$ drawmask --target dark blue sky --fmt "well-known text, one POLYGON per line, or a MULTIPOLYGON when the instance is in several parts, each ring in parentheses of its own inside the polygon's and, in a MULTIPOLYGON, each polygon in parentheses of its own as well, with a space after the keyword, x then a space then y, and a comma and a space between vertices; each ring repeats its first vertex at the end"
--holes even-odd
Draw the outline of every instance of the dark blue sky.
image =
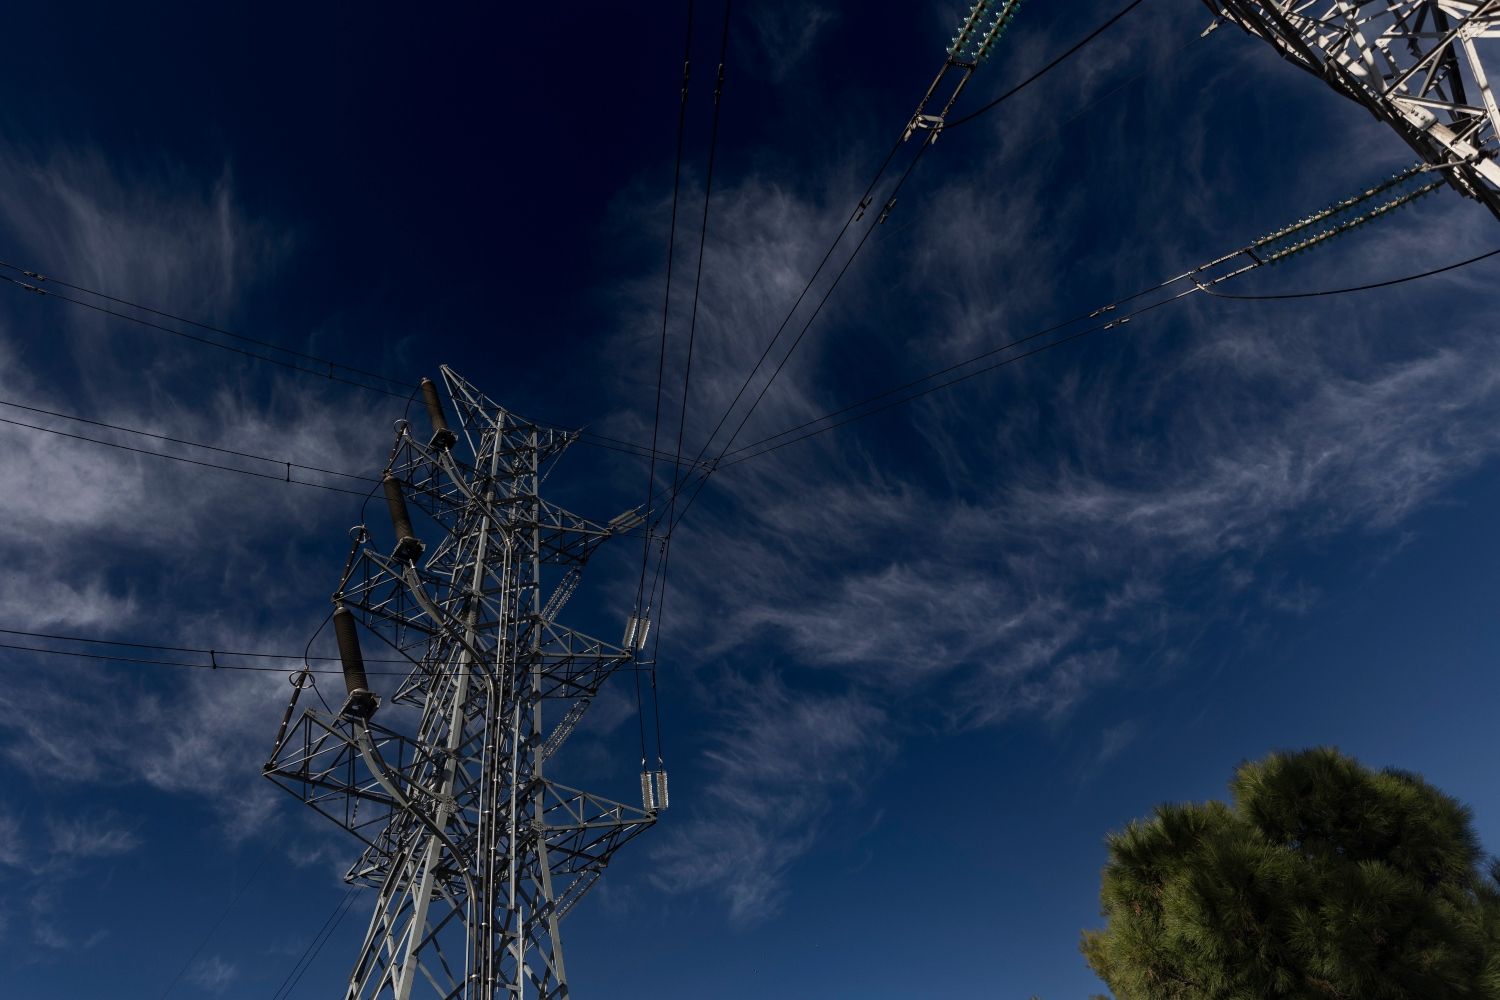
MULTIPOLYGON (((1079 930, 1095 924, 1104 836, 1163 801, 1219 796, 1236 762, 1275 749, 1334 743, 1373 765, 1415 769, 1472 806, 1485 844, 1500 844, 1493 721, 1500 380, 1493 263, 1362 296, 1270 303, 1191 300, 715 476, 675 540, 661 692, 673 805, 567 921, 565 937, 577 997, 1082 997, 1100 988, 1076 951, 1079 930)), ((354 4, 243 8, 33 4, 7 12, 0 69, 0 259, 287 346, 414 380, 446 363, 518 413, 641 442, 651 434, 685 7, 588 4, 481 11, 354 4)), ((1182 272, 1409 165, 1411 153, 1369 117, 1231 28, 1196 41, 1209 17, 1191 0, 1149 0, 1082 55, 930 150, 745 431, 752 440, 1182 272)), ((0 953, 7 997, 162 997, 177 997, 269 998, 338 902, 353 844, 258 776, 288 692, 284 677, 101 664, 0 649, 0 953)), ((359 501, 0 425, 6 474, 0 518, 0 628, 232 649, 299 650, 325 614, 359 501)), ((960 5, 740 3, 734 11, 687 435, 696 448, 783 315, 941 63, 960 5)), ((377 473, 402 404, 0 286, 0 399, 332 469, 377 473)), ((1479 205, 1446 191, 1316 253, 1242 280, 1240 292, 1341 286, 1443 265, 1500 244, 1500 230, 1479 205)), ((958 105, 962 114, 1007 89, 1119 6, 1030 3, 958 105)), ((722 6, 698 3, 674 294, 691 289, 722 6)), ((598 702, 563 764, 577 784, 629 800, 637 764, 633 697, 623 687, 598 702)), ((646 471, 634 458, 577 446, 547 486, 579 513, 606 518, 641 499, 646 471)), ((602 553, 575 605, 579 625, 610 635, 632 599, 633 549, 602 553)), ((369 914, 362 894, 292 996, 336 996, 369 914)), ((674 295, 668 372, 680 379, 688 295, 674 295)), ((79 426, 0 406, 0 416, 78 432, 79 426)))

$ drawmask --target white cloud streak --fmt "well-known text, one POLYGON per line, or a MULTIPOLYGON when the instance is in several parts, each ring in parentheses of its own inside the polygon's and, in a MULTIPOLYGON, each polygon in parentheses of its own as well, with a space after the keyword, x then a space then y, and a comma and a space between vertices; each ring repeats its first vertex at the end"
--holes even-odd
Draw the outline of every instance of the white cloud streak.
POLYGON ((20 818, 8 813, 0 812, 0 864, 14 868, 24 865, 25 851, 20 818))
MULTIPOLYGON (((837 804, 855 802, 900 739, 890 706, 914 699, 950 728, 996 725, 1023 712, 1058 721, 1091 692, 1128 674, 1141 643, 1168 641, 1180 614, 1172 590, 1183 571, 1223 565, 1227 591, 1265 590, 1262 603, 1297 613, 1310 592, 1276 582, 1277 547, 1341 531, 1389 532, 1496 454, 1499 358, 1484 327, 1483 281, 1461 273, 1429 287, 1449 290, 1452 316, 1397 343, 1388 332, 1405 315, 1396 297, 1313 305, 1293 319, 1215 304, 1182 312, 1197 330, 1184 350, 1169 317, 1124 341, 1056 355, 929 399, 870 426, 838 432, 721 474, 674 545, 674 613, 676 649, 706 649, 708 666, 687 663, 717 730, 701 760, 696 802, 656 834, 662 888, 717 893, 741 924, 775 913, 792 866, 812 847, 837 804), (771 663, 812 668, 816 683, 790 685, 771 663), (702 679, 728 664, 731 681, 702 679)), ((1165 179, 1122 202, 1108 184, 1126 120, 1105 114, 1089 134, 1098 182, 1060 190, 1053 173, 1080 143, 1016 148, 1140 57, 1171 62, 1150 20, 1111 36, 1087 61, 974 127, 969 172, 940 144, 747 429, 751 439, 840 405, 873 367, 882 386, 962 357, 1032 323, 1101 303, 1073 301, 1094 286, 1131 290, 1244 235, 1223 235, 1229 203, 1203 122, 1187 122, 1180 148, 1144 151, 1137 168, 1165 179), (1138 253, 1076 245, 1106 211, 1141 221, 1138 253)), ((197 646, 300 647, 303 615, 261 615, 319 591, 298 573, 301 538, 338 524, 326 497, 5 429, 0 444, 21 474, 0 485, 0 546, 15 556, 0 593, 3 619, 81 632, 128 621, 197 646)), ((261 828, 271 808, 255 769, 287 690, 283 677, 215 674, 126 687, 115 672, 69 669, 65 676, 35 672, 0 693, 0 752, 20 773, 78 783, 123 782, 206 798, 238 836, 261 828)), ((22 245, 46 247, 72 278, 211 319, 229 314, 289 252, 289 242, 242 213, 228 173, 205 189, 162 171, 127 177, 89 154, 0 163, 0 218, 22 245)), ((260 383, 173 348, 139 358, 141 339, 112 339, 98 320, 51 310, 0 319, 4 392, 27 402, 210 441, 338 468, 381 451, 386 407, 281 378, 260 383), (66 379, 42 370, 23 333, 44 322, 68 349, 66 379)), ((714 208, 687 436, 690 453, 709 432, 849 209, 863 175, 841 158, 822 178, 750 173, 720 185, 714 208)), ((661 284, 650 274, 617 289, 624 325, 602 349, 621 382, 611 431, 640 441, 651 434, 638 400, 654 382, 661 284)), ((1397 157, 1375 128, 1348 123, 1349 145, 1315 152, 1280 178, 1263 210, 1296 214, 1354 175, 1349 162, 1397 157)), ((1392 225, 1382 239, 1297 276, 1335 282, 1355 270, 1403 270, 1431 242, 1422 227, 1392 225)), ((771 75, 791 73, 831 22, 825 12, 776 7, 756 14, 759 37, 783 56, 771 75)), ((1456 252, 1483 241, 1464 204, 1428 209, 1456 252)), ((649 232, 667 216, 657 204, 617 225, 649 232)), ((595 726, 605 734, 624 717, 618 701, 601 700, 595 726)), ((1019 76, 1054 45, 1018 48, 1010 71, 1019 76)), ((1105 732, 1099 763, 1122 751, 1134 730, 1105 732)), ((1213 87, 1243 69, 1233 56, 1206 77, 1213 87)), ((685 323, 686 295, 672 311, 674 338, 685 323)), ((676 414, 678 386, 670 380, 662 411, 676 414)), ((680 336, 667 369, 680 372, 680 336)))
POLYGON ((111 816, 77 817, 51 819, 48 824, 50 849, 54 863, 68 864, 75 861, 117 857, 134 851, 141 846, 141 840, 134 831, 111 816))
POLYGON ((794 691, 772 674, 750 681, 738 678, 719 687, 726 701, 722 729, 703 756, 713 779, 694 796, 702 804, 692 808, 691 818, 665 829, 653 851, 659 865, 654 879, 669 892, 711 889, 723 895, 732 920, 748 924, 772 914, 781 902, 787 870, 818 838, 834 797, 857 801, 861 787, 890 748, 883 712, 857 697, 794 691))
MULTIPOLYGON (((357 519, 358 499, 200 468, 6 426, 0 433, 10 472, 0 484, 0 549, 7 553, 7 573, 0 585, 0 626, 207 648, 298 651, 326 605, 326 587, 295 571, 308 536, 341 546, 345 527, 357 519)), ((375 400, 277 369, 224 363, 230 356, 32 296, 5 300, 0 319, 0 398, 330 469, 377 470, 400 400, 375 400), (61 351, 38 352, 33 345, 40 328, 61 351)), ((9 652, 0 751, 16 770, 52 787, 131 782, 204 801, 236 840, 257 833, 273 814, 274 790, 257 772, 289 689, 280 674, 204 673, 139 666, 89 667, 9 652)), ((84 284, 210 321, 226 322, 258 283, 274 273, 291 244, 242 212, 228 171, 206 188, 168 167, 127 171, 90 153, 60 152, 45 158, 0 160, 0 215, 16 258, 84 284), (27 248, 42 248, 46 259, 30 260, 27 248)), ((92 429, 126 444, 280 473, 264 465, 92 429)), ((81 851, 90 845, 65 830, 63 843, 81 851)), ((67 422, 31 416, 26 419, 74 431, 67 422)))
POLYGON ((186 976, 190 982, 213 994, 221 994, 231 986, 238 977, 238 967, 218 955, 213 955, 197 960, 186 976))
MULTIPOLYGON (((1291 309, 1202 302, 1160 314, 1120 335, 989 376, 868 424, 887 440, 846 429, 719 475, 673 546, 674 655, 691 656, 703 708, 721 723, 700 810, 661 833, 664 888, 718 891, 741 923, 775 912, 789 867, 815 842, 783 815, 822 817, 845 792, 844 781, 806 781, 794 802, 781 802, 756 767, 798 774, 797 747, 760 741, 773 708, 850 713, 881 733, 869 746, 850 738, 849 785, 869 781, 888 742, 912 737, 880 726, 891 705, 916 703, 951 727, 993 726, 1024 713, 1059 722, 1085 697, 1141 669, 1141 650, 1170 646, 1179 630, 1241 598, 1277 613, 1305 614, 1320 595, 1281 566, 1296 545, 1346 531, 1384 537, 1500 452, 1500 356, 1487 333, 1484 278, 1461 271, 1422 289, 1450 304, 1439 324, 1392 338, 1407 309, 1400 293, 1304 303, 1291 309), (838 694, 790 693, 765 662, 812 667, 838 694), (1184 602, 1179 582, 1209 570, 1224 589, 1184 602), (892 459, 891 433, 918 449, 892 459), (741 673, 727 688, 719 678, 726 663, 741 673)), ((1002 162, 1003 193, 985 165, 968 174, 930 164, 939 177, 901 197, 912 252, 895 242, 862 261, 838 293, 849 314, 825 318, 771 393, 749 436, 795 423, 848 399, 847 370, 896 359, 888 384, 1092 306, 1075 288, 1136 289, 1255 234, 1196 224, 1244 207, 1213 201, 1214 150, 1186 128, 1183 148, 1143 153, 1170 178, 1118 212, 1143 219, 1139 253, 1080 250, 1076 240, 1101 210, 1091 190, 1059 191, 1049 176, 1062 147, 1002 162)), ((790 301, 838 219, 836 185, 796 194, 765 175, 716 194, 715 242, 706 266, 710 328, 737 331, 733 340, 699 340, 690 440, 700 439, 781 317, 767 302, 790 301)), ((1432 228, 1446 234, 1436 251, 1464 257, 1490 240, 1473 205, 1450 198, 1424 204, 1425 224, 1391 222, 1378 240, 1332 247, 1317 268, 1286 268, 1260 280, 1332 286, 1410 270, 1433 255, 1432 228)), ((1044 132, 1062 109, 1146 58, 1157 66, 1133 100, 1147 102, 1174 59, 1150 19, 1108 38, 1082 68, 991 118, 998 146, 1044 132)), ((1363 184, 1404 155, 1378 130, 1350 121, 1350 149, 1310 153, 1295 186, 1276 189, 1264 206, 1267 228, 1363 184)), ((1135 721, 1105 730, 1096 767, 1119 754, 1139 730, 1135 721)), ((646 329, 660 288, 624 290, 646 329)), ((1234 59, 1214 63, 1205 86, 1225 86, 1240 68, 1234 59)), ((1091 149, 1107 149, 1121 125, 1106 114, 1091 149)))

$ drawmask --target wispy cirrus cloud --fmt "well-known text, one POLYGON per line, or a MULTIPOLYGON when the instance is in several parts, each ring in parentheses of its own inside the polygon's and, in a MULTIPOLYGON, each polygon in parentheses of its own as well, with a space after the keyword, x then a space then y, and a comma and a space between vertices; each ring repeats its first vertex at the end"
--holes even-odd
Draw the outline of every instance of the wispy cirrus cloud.
POLYGON ((746 14, 759 55, 753 66, 768 69, 773 79, 780 80, 796 70, 814 48, 820 38, 838 20, 838 11, 826 5, 810 3, 770 3, 754 7, 746 14))
POLYGON ((654 879, 668 891, 710 890, 723 896, 732 920, 747 924, 772 914, 781 903, 788 868, 817 840, 834 798, 857 801, 862 787, 891 747, 882 710, 856 694, 819 694, 791 689, 773 673, 751 679, 737 678, 719 686, 725 702, 722 730, 705 753, 710 777, 690 818, 665 830, 653 852, 659 863, 654 879))
MULTIPOLYGON (((722 473, 676 542, 676 626, 737 678, 704 687, 701 708, 719 728, 704 758, 701 794, 657 833, 662 887, 716 894, 740 923, 766 918, 782 903, 790 870, 813 845, 837 804, 858 800, 903 734, 889 724, 895 704, 919 703, 944 727, 994 726, 1023 714, 1059 721, 1091 693, 1130 676, 1138 646, 1171 638, 1179 576, 1234 559, 1235 592, 1274 585, 1260 558, 1291 541, 1343 531, 1387 532, 1495 454, 1494 354, 1477 327, 1455 320, 1451 342, 1419 337, 1396 349, 1371 325, 1332 306, 1289 324, 1204 308, 1192 317, 1205 332, 1181 351, 1167 321, 1136 339, 1140 353, 1063 353, 871 422, 722 473), (1348 352, 1320 352, 1308 346, 1325 330, 1341 330, 1348 352), (765 663, 813 670, 793 685, 765 663)), ((1079 247, 1106 194, 1058 188, 1046 172, 1087 145, 1107 195, 1108 151, 1128 123, 1107 118, 1088 141, 1008 156, 1155 36, 1134 23, 1081 68, 976 126, 978 154, 947 160, 947 138, 746 429, 752 439, 1003 339, 1034 316, 1076 313, 1085 277, 1131 290, 1162 276, 1142 263, 1197 261, 1193 229, 1211 206, 1212 146, 1187 128, 1180 147, 1149 152, 1153 166, 1184 159, 1203 184, 1172 171, 1158 187, 1103 203, 1110 212, 1156 220, 1133 246, 1079 247)), ((0 587, 4 614, 79 628, 129 620, 197 646, 300 647, 297 625, 256 611, 314 601, 292 533, 344 526, 317 495, 99 450, 9 430, 0 442, 31 477, 0 496, 13 513, 0 538, 21 560, 12 578, 47 582, 0 587), (174 588, 132 571, 147 560, 174 588)), ((267 818, 254 769, 287 691, 283 677, 200 676, 119 697, 101 673, 69 672, 99 683, 71 685, 36 677, 9 691, 0 749, 22 774, 68 773, 79 785, 116 781, 211 798, 226 826, 245 835, 267 818), (85 749, 67 741, 81 724, 92 734, 85 749)), ((237 208, 229 175, 203 189, 152 176, 123 177, 88 157, 11 169, 0 211, 14 234, 87 266, 68 275, 211 318, 228 313, 285 246, 237 208)), ((32 372, 21 325, 6 321, 6 389, 45 405, 188 436, 254 451, 269 439, 295 459, 344 469, 349 454, 376 453, 387 422, 291 382, 249 383, 173 351, 141 361, 88 318, 63 324, 77 368, 73 390, 32 372), (182 404, 169 387, 199 377, 207 388, 182 404)), ((818 178, 751 175, 721 187, 713 219, 687 438, 690 451, 707 435, 849 208, 863 171, 840 163, 818 178)), ((651 434, 640 391, 653 383, 661 290, 654 275, 620 290, 627 325, 605 350, 620 381, 616 431, 640 441, 651 434)), ((762 17, 761 30, 795 66, 828 21, 786 8, 762 17)), ((1413 228, 1379 244, 1374 264, 1399 266, 1426 237, 1413 228)), ((1017 75, 1051 49, 1040 44, 1016 51, 1017 75)), ((1305 206, 1295 189, 1279 191, 1293 215, 1305 206)), ((673 308, 674 332, 684 328, 686 297, 673 308)), ((1115 755, 1107 730, 1099 764, 1115 755)), ((671 381, 663 411, 677 412, 671 381)))
MULTIPOLYGON (((119 668, 59 666, 49 657, 42 677, 13 685, 0 699, 6 717, 0 724, 0 751, 15 773, 54 783, 53 792, 65 792, 102 784, 138 784, 161 792, 187 794, 211 807, 229 836, 239 841, 261 832, 280 799, 270 785, 259 778, 259 763, 268 749, 277 714, 290 691, 283 674, 173 670, 177 681, 169 690, 129 690, 119 683, 119 668), (75 738, 82 727, 90 734, 86 741, 75 738), (59 774, 68 780, 56 786, 59 774)), ((89 839, 86 828, 63 825, 54 832, 61 850, 81 852, 135 843, 135 834, 121 834, 114 839, 89 839)), ((301 665, 287 662, 288 673, 301 665)))
POLYGON ((20 818, 8 812, 0 812, 0 864, 14 868, 24 865, 25 849, 20 818))
MULTIPOLYGON (((1275 613, 1304 614, 1319 591, 1287 568, 1286 551, 1347 531, 1383 538, 1500 452, 1497 353, 1484 333, 1483 277, 1460 272, 1441 280, 1452 308, 1439 326, 1392 338, 1406 311, 1399 294, 1301 303, 1294 317, 1262 306, 1201 303, 1166 311, 1119 333, 978 380, 873 421, 807 442, 720 474, 672 545, 679 655, 741 670, 744 684, 766 683, 765 661, 809 667, 875 716, 914 702, 950 727, 995 726, 1024 714, 1058 721, 1098 689, 1142 678, 1146 657, 1240 600, 1275 613), (1207 576, 1221 585, 1186 600, 1183 581, 1207 576)), ((869 390, 849 387, 877 364, 897 364, 873 389, 902 380, 1138 288, 1226 250, 1339 190, 1368 183, 1353 164, 1309 160, 1297 186, 1263 193, 1266 221, 1219 223, 1233 204, 1212 198, 1212 147, 1184 135, 1185 162, 1157 149, 1167 181, 1119 209, 1145 223, 1130 253, 1078 246, 1099 193, 1059 190, 1045 173, 1062 147, 1011 160, 1004 152, 1070 104, 1054 96, 1018 102, 993 120, 1006 197, 1000 197, 983 159, 904 196, 894 227, 923 249, 888 247, 853 271, 838 295, 867 305, 824 319, 772 392, 749 437, 798 422, 869 390)), ((701 340, 693 413, 718 413, 781 316, 757 290, 795 291, 811 269, 806 250, 837 227, 823 193, 795 193, 763 177, 723 191, 715 209, 734 224, 707 264, 710 301, 735 303, 726 328, 764 332, 723 345, 701 340), (774 247, 782 236, 786 250, 736 257, 744 247, 774 247)), ((738 921, 773 913, 787 870, 810 847, 756 807, 755 782, 721 754, 708 760, 712 793, 684 834, 665 834, 663 886, 721 892, 738 921), (763 859, 777 845, 752 885, 725 858, 763 859)), ((1396 225, 1378 241, 1334 247, 1317 271, 1281 268, 1275 280, 1338 285, 1409 270, 1432 257, 1431 229, 1447 234, 1440 250, 1462 256, 1487 239, 1469 205, 1446 197, 1424 205, 1426 224, 1396 225)), ((1077 97, 1135 64, 1132 37, 1154 38, 1158 26, 1140 25, 1111 38, 1085 72, 1057 82, 1077 97)), ((1401 159, 1374 131, 1355 122, 1350 140, 1375 172, 1401 159)), ((1096 768, 1105 766, 1137 736, 1137 723, 1105 729, 1096 768)), ((704 680, 702 706, 740 735, 744 719, 704 680)), ((828 809, 842 791, 813 781, 795 811, 828 809)), ((1142 56, 1163 71, 1176 55, 1160 42, 1142 56)), ((1211 85, 1227 85, 1233 73, 1216 63, 1211 85)))
MULTIPOLYGON (((917 698, 958 727, 996 725, 1023 713, 1058 720, 1080 701, 1120 678, 1135 650, 1172 638, 1178 612, 1175 580, 1207 566, 1257 567, 1224 593, 1261 593, 1261 606, 1302 614, 1316 591, 1279 577, 1277 553, 1282 547, 1343 532, 1386 535, 1500 451, 1500 353, 1477 332, 1425 353, 1322 371, 1301 391, 1305 370, 1286 377, 1301 398, 1250 423, 1220 410, 1208 384, 1191 419, 1198 432, 1149 449, 1115 448, 1105 427, 1077 429, 1115 459, 1092 466, 1015 458, 988 500, 954 503, 907 486, 894 492, 867 478, 865 491, 839 484, 809 484, 784 502, 743 482, 732 488, 741 506, 697 526, 678 543, 693 610, 678 619, 714 621, 708 649, 730 659, 768 639, 799 661, 843 678, 868 718, 878 718, 894 698, 917 698)), ((711 756, 711 803, 662 849, 665 888, 722 891, 737 921, 773 913, 788 868, 812 843, 779 819, 827 810, 843 790, 817 781, 801 784, 797 803, 770 806, 739 759, 796 759, 792 748, 756 745, 745 714, 738 714, 723 745, 745 747, 711 756)), ((1096 767, 1104 766, 1137 735, 1134 728, 1107 731, 1096 767)), ((868 781, 871 772, 855 766, 850 782, 868 781)), ((1265 378, 1238 368, 1228 378, 1265 378)), ((1179 378, 1203 379, 1185 368, 1179 378)))
POLYGON ((54 861, 73 861, 116 857, 136 851, 142 843, 136 832, 117 818, 106 814, 105 816, 54 818, 48 821, 48 846, 54 861))
POLYGON ((227 990, 238 978, 239 968, 218 954, 205 957, 195 962, 187 974, 188 981, 213 994, 220 994, 227 990))
MULTIPOLYGON (((206 648, 299 652, 326 606, 326 588, 293 571, 306 535, 342 546, 346 527, 358 518, 360 499, 177 462, 0 424, 9 475, 0 486, 0 542, 11 570, 0 584, 0 627, 206 648)), ((217 351, 39 296, 0 296, 0 399, 323 468, 376 473, 401 400, 374 399, 274 367, 257 366, 217 351), (38 350, 37 329, 48 331, 48 351, 38 350)), ((206 800, 236 839, 254 835, 273 814, 274 790, 258 778, 258 766, 289 690, 284 675, 183 671, 139 665, 87 666, 10 651, 7 658, 43 667, 17 674, 3 697, 12 706, 0 728, 0 751, 15 769, 62 795, 94 783, 131 783, 206 800), (141 672, 137 682, 119 683, 127 670, 141 672)), ((206 186, 163 164, 130 168, 87 151, 59 150, 46 156, 0 158, 0 212, 9 258, 131 299, 228 326, 249 295, 282 266, 289 238, 249 215, 237 201, 230 171, 206 186)), ((286 468, 1 407, 0 416, 281 478, 286 468)), ((320 477, 349 489, 357 482, 320 477)))

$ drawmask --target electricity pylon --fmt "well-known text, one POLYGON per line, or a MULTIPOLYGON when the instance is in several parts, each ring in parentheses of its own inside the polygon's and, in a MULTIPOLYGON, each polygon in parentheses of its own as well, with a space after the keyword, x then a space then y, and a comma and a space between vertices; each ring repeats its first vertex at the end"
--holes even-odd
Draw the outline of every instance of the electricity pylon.
POLYGON ((421 438, 402 420, 382 484, 395 535, 382 545, 360 524, 335 595, 332 619, 348 694, 340 711, 308 709, 293 723, 298 697, 313 679, 309 671, 294 675, 294 690, 265 773, 361 839, 366 847, 345 878, 378 889, 370 923, 347 987, 346 1000, 430 998, 565 997, 569 995, 558 923, 600 875, 616 850, 653 823, 666 798, 665 772, 643 774, 644 809, 557 784, 544 776, 544 766, 569 736, 603 683, 617 670, 639 668, 646 624, 632 620, 624 646, 613 646, 556 622, 596 546, 642 522, 637 510, 599 525, 540 498, 542 479, 576 435, 527 422, 500 408, 444 366, 442 375, 459 420, 454 433, 433 382, 421 383, 433 433, 421 438), (361 653, 361 635, 373 638, 401 668, 381 725, 372 720, 381 705, 361 653), (437 542, 428 550, 412 520, 408 501, 437 542))
POLYGON ((1483 203, 1500 218, 1500 112, 1485 64, 1500 73, 1500 0, 1204 0, 1212 11, 1272 45, 1282 56, 1360 104, 1391 127, 1458 191, 1483 203))

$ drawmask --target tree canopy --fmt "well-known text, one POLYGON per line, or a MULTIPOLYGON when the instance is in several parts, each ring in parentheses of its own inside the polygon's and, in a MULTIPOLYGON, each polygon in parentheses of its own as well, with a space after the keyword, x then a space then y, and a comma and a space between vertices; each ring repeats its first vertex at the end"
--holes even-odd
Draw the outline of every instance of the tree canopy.
POLYGON ((1104 929, 1084 932, 1081 948, 1088 962, 1119 1000, 1397 1000, 1500 999, 1500 871, 1485 862, 1468 809, 1415 774, 1394 770, 1372 771, 1334 749, 1319 748, 1241 764, 1230 783, 1231 802, 1160 806, 1151 817, 1110 836, 1101 892, 1104 929))

